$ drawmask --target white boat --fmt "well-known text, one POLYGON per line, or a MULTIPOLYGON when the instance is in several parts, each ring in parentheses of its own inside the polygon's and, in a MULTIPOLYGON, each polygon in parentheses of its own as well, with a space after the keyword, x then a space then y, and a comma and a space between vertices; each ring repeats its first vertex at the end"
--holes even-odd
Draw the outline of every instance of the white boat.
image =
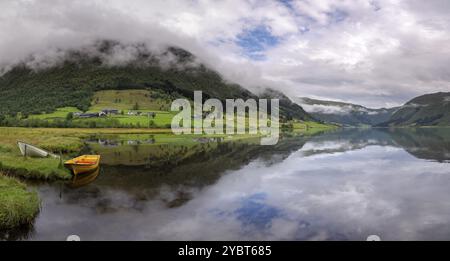
POLYGON ((24 142, 18 141, 18 146, 22 155, 24 156, 35 157, 49 157, 59 158, 59 156, 53 154, 48 152, 47 151, 32 145, 24 142))

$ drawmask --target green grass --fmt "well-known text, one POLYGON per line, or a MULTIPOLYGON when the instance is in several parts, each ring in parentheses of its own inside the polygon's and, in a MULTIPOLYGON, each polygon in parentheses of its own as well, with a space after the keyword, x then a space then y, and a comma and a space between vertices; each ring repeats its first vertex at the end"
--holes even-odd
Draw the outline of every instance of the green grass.
POLYGON ((71 113, 78 112, 80 111, 77 108, 73 107, 62 107, 64 108, 59 108, 54 112, 52 113, 32 115, 29 116, 30 119, 53 120, 56 119, 66 119, 68 113, 73 112, 71 113))
POLYGON ((305 130, 322 129, 320 130, 329 129, 334 129, 338 127, 339 126, 334 125, 321 123, 312 121, 306 121, 302 122, 296 121, 297 122, 293 122, 293 128, 296 130, 305 130))
POLYGON ((66 129, 50 128, 11 128, 5 127, 0 129, 0 146, 4 148, 18 153, 17 141, 23 141, 32 144, 37 145, 42 148, 53 152, 57 154, 60 152, 74 152, 78 151, 83 147, 83 143, 80 137, 87 137, 87 134, 81 129, 72 129, 72 131, 63 131, 66 129))
POLYGON ((60 152, 79 152, 83 145, 82 135, 75 133, 59 132, 54 129, 37 129, 15 128, 0 128, 0 170, 7 172, 12 175, 18 176, 29 179, 51 180, 62 179, 66 179, 70 178, 70 174, 67 169, 61 168, 59 159, 49 158, 26 158, 21 155, 17 143, 18 140, 33 144, 56 154, 60 152))
MULTIPOLYGON (((163 111, 138 110, 144 114, 148 112, 154 112, 156 117, 148 119, 150 118, 145 115, 139 116, 141 115, 134 115, 120 114, 108 116, 108 119, 112 119, 117 120, 123 126, 129 127, 146 128, 149 126, 149 121, 153 122, 154 125, 150 125, 151 127, 166 128, 170 128, 173 117, 179 112, 163 111)), ((98 122, 105 120, 105 118, 90 118, 88 119, 74 119, 74 121, 78 121, 89 122, 89 121, 98 122)), ((197 119, 191 119, 191 126, 193 127, 196 121, 200 121, 197 119)), ((247 118, 245 124, 248 128, 249 123, 247 118)), ((237 119, 235 119, 235 127, 237 124, 237 119)), ((225 126, 225 118, 223 122, 225 126)))
POLYGON ((35 191, 29 191, 26 186, 26 185, 13 178, 7 177, 0 173, 0 230, 7 230, 22 225, 27 225, 31 224, 38 213, 40 208, 40 202, 38 195, 35 191))
MULTIPOLYGON (((107 124, 115 121, 117 124, 113 125, 114 127, 127 128, 169 128, 173 117, 175 113, 159 111, 155 113, 155 117, 149 119, 149 117, 145 115, 131 115, 123 114, 111 115, 106 117, 92 118, 77 118, 73 119, 73 123, 77 126, 84 126, 86 127, 91 126, 90 123, 95 123, 95 128, 100 128, 103 126, 113 127, 107 124), (82 123, 84 125, 79 125, 82 123)), ((145 113, 148 111, 139 111, 145 113)))
POLYGON ((0 170, 4 171, 16 176, 28 179, 47 180, 70 179, 71 175, 69 171, 62 166, 59 159, 49 158, 36 158, 24 157, 16 152, 12 152, 8 153, 0 153, 0 170))

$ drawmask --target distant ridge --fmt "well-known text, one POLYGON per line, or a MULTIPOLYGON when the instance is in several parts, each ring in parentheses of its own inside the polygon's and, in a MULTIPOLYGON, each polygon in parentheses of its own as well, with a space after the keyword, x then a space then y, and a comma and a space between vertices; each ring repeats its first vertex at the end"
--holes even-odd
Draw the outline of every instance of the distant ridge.
POLYGON ((310 114, 317 119, 327 122, 336 123, 348 126, 361 126, 368 125, 373 126, 389 120, 390 116, 397 110, 397 107, 393 108, 372 109, 359 105, 349 103, 314 99, 303 97, 298 97, 295 101, 305 109, 310 114))
POLYGON ((387 121, 380 124, 378 126, 388 127, 391 126, 450 126, 450 92, 439 92, 437 93, 427 94, 415 98, 409 101, 398 109, 387 121))

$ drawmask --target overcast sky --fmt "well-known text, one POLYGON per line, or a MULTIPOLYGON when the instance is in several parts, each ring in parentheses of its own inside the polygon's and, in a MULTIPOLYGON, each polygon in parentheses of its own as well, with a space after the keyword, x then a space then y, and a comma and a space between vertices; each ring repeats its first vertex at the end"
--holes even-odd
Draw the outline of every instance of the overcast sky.
POLYGON ((283 91, 291 97, 306 96, 352 102, 372 107, 378 107, 398 105, 417 95, 439 91, 450 91, 450 0, 420 0, 293 0, 275 1, 255 0, 251 1, 235 0, 226 1, 200 0, 135 0, 131 1, 115 0, 76 1, 60 0, 0 0, 0 65, 5 68, 31 54, 51 53, 55 49, 76 48, 98 39, 112 39, 124 42, 145 42, 149 44, 164 44, 182 47, 194 53, 205 63, 217 70, 228 80, 238 82, 251 89, 257 86, 268 86, 283 91))

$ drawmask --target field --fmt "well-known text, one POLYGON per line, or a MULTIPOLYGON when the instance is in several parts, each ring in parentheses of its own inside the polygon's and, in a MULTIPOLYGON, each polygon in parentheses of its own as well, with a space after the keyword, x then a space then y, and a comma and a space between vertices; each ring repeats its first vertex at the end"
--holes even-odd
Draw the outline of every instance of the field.
POLYGON ((170 110, 170 98, 166 95, 155 91, 143 90, 105 90, 101 91, 97 91, 94 95, 89 111, 100 111, 104 109, 110 108, 127 111, 130 110, 157 111, 166 111, 170 110))
POLYGON ((67 115, 70 113, 79 112, 79 110, 77 108, 73 107, 65 107, 61 108, 58 108, 55 112, 46 114, 42 114, 30 115, 29 118, 32 119, 51 120, 59 119, 63 120, 66 119, 67 115))
MULTIPOLYGON (((126 128, 169 128, 173 117, 177 112, 170 112, 170 101, 175 97, 169 97, 168 94, 157 91, 141 90, 105 90, 95 92, 90 108, 87 112, 93 113, 97 113, 105 109, 114 109, 120 112, 117 114, 111 114, 106 117, 90 118, 81 118, 75 117, 71 120, 68 116, 69 113, 79 112, 78 108, 70 107, 59 108, 54 112, 46 114, 30 115, 28 119, 35 119, 47 121, 54 124, 59 123, 58 127, 97 128, 115 128, 119 127, 126 128), (148 112, 155 113, 154 117, 148 117, 148 112), (138 111, 142 115, 137 115, 138 111), (128 114, 133 112, 133 115, 128 114)), ((331 126, 311 121, 303 122, 292 122, 290 129, 296 129, 307 130, 311 128, 326 128, 331 126)), ((48 126, 42 126, 38 125, 33 127, 50 127, 48 126)), ((248 127, 248 118, 246 124, 248 127)))
POLYGON ((296 130, 305 130, 312 131, 320 129, 330 129, 337 128, 337 126, 333 125, 320 123, 318 122, 310 121, 306 121, 302 122, 296 121, 297 122, 293 122, 293 129, 296 130))
MULTIPOLYGON (((169 128, 173 117, 175 113, 163 111, 155 111, 155 118, 148 117, 145 113, 150 111, 146 111, 140 110, 145 115, 124 115, 120 114, 107 116, 109 120, 117 120, 120 126, 141 128, 139 127, 152 127, 169 128)), ((74 122, 82 121, 83 122, 100 122, 104 119, 100 118, 93 118, 89 119, 74 119, 74 122)))

